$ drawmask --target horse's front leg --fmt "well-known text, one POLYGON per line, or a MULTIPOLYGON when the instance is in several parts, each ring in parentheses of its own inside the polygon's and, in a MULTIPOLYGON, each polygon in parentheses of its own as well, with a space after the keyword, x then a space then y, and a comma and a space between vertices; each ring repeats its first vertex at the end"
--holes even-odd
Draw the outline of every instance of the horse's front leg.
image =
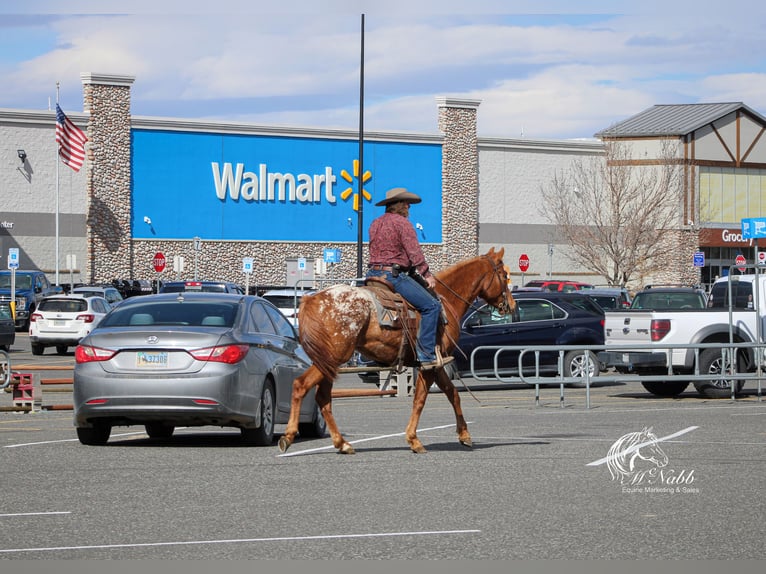
POLYGON ((459 442, 465 446, 472 447, 472 440, 462 411, 460 398, 458 392, 447 373, 443 368, 436 371, 436 385, 440 388, 447 398, 452 406, 456 417, 456 431, 458 435, 459 442))
POLYGON ((412 410, 410 419, 405 431, 405 437, 411 449, 414 453, 423 453, 427 452, 425 448, 417 436, 417 427, 428 395, 428 391, 435 378, 435 370, 423 371, 418 369, 418 376, 414 385, 414 393, 412 410))

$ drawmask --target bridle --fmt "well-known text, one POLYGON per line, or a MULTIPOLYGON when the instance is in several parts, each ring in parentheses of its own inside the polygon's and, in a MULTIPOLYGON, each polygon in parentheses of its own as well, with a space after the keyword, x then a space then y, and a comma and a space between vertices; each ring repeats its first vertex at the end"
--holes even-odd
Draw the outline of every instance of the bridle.
MULTIPOLYGON (((492 268, 493 274, 493 281, 496 279, 500 281, 503 299, 497 308, 501 315, 503 315, 511 313, 511 306, 508 297, 508 284, 506 272, 502 264, 495 261, 486 254, 482 257, 487 260, 492 268)), ((455 296, 459 300, 469 306, 474 302, 468 301, 437 277, 434 276, 436 281, 455 296)))

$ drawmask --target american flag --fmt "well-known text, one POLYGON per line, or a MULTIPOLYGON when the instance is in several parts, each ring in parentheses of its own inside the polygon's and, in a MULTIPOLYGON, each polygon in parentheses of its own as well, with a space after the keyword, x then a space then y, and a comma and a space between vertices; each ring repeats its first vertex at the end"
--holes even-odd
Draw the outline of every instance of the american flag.
POLYGON ((84 132, 73 123, 66 115, 57 103, 56 108, 56 133, 55 137, 56 141, 59 145, 59 155, 64 163, 77 172, 83 165, 85 157, 85 144, 88 140, 84 132))

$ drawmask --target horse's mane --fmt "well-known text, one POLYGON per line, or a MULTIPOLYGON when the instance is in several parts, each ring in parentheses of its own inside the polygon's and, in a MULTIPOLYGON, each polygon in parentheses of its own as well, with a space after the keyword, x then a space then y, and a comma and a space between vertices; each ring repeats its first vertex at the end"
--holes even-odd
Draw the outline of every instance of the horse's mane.
POLYGON ((613 479, 623 476, 632 472, 628 465, 630 459, 636 450, 635 446, 652 439, 656 440, 656 436, 651 432, 651 428, 645 428, 642 430, 626 434, 614 443, 609 450, 607 456, 607 466, 613 479))

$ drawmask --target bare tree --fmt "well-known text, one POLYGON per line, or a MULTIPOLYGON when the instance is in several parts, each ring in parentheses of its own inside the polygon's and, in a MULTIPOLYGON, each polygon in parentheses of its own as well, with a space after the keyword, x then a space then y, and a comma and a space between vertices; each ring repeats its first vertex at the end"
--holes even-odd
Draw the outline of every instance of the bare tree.
POLYGON ((667 240, 667 231, 679 228, 683 185, 683 174, 680 162, 676 154, 677 142, 665 141, 655 159, 637 158, 629 153, 630 147, 620 142, 606 142, 604 155, 574 160, 569 171, 557 173, 549 185, 542 188, 543 205, 541 211, 543 216, 556 225, 562 239, 572 246, 574 262, 601 275, 612 285, 624 285, 632 279, 644 275, 651 265, 669 255, 674 246, 673 242, 667 240))

